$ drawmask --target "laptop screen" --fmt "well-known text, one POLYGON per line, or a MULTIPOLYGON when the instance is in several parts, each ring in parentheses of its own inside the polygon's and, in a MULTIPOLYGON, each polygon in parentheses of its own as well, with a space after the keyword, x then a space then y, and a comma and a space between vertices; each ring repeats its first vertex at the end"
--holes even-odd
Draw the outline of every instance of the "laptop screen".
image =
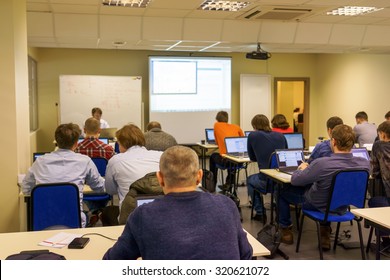
POLYGON ((277 150, 275 151, 279 169, 295 167, 297 167, 302 163, 304 162, 304 158, 303 151, 299 149, 280 149, 282 150, 277 150))
POLYGON ((303 138, 302 133, 288 133, 284 134, 284 136, 286 138, 287 144, 287 148, 290 149, 303 149, 304 147, 303 142, 303 138))
POLYGON ((44 155, 45 154, 50 152, 35 152, 37 153, 33 153, 33 162, 40 156, 44 155))
POLYGON ((143 204, 149 203, 155 200, 158 196, 159 195, 146 195, 142 196, 136 196, 136 202, 137 202, 136 206, 138 207, 142 205, 143 204))
POLYGON ((370 157, 366 148, 364 147, 362 148, 353 148, 351 149, 351 153, 352 153, 354 157, 360 157, 364 158, 368 160, 370 160, 370 157))
POLYGON ((209 143, 215 143, 214 129, 208 128, 205 129, 206 138, 206 142, 209 143))
POLYGON ((227 137, 223 140, 225 140, 226 150, 227 154, 246 153, 247 153, 247 137, 227 137))
MULTIPOLYGON (((106 144, 109 144, 109 139, 107 138, 99 138, 99 140, 106 144)), ((79 138, 78 141, 78 143, 80 143, 85 139, 83 138, 79 138)))

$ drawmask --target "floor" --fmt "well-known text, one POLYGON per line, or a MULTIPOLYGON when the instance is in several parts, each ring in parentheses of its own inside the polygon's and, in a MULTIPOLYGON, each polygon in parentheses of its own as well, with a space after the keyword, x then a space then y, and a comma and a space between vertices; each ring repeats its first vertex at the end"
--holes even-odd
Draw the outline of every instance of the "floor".
MULTIPOLYGON (((298 234, 296 227, 295 214, 295 210, 293 208, 292 213, 294 228, 294 244, 291 245, 281 244, 279 248, 288 256, 290 260, 315 260, 319 259, 319 253, 317 245, 317 236, 315 223, 308 219, 305 219, 299 252, 295 253, 296 245, 296 241, 298 234)), ((256 237, 258 232, 262 229, 263 225, 262 222, 250 219, 250 205, 248 199, 247 190, 246 186, 240 186, 238 189, 238 193, 241 203, 241 209, 243 220, 242 224, 245 229, 254 236, 256 237)), ((360 260, 361 258, 360 247, 349 249, 345 249, 338 245, 335 251, 331 250, 324 253, 324 259, 329 260, 360 260)), ((341 225, 340 232, 341 242, 352 245, 359 244, 359 239, 356 221, 352 226, 348 223, 342 223, 341 225)), ((267 211, 268 220, 270 220, 270 195, 266 195, 264 200, 267 211)), ((369 229, 365 229, 362 225, 364 245, 367 243, 369 233, 369 229)), ((367 256, 368 259, 373 260, 375 259, 375 252, 371 249, 367 256)), ((333 247, 334 235, 336 229, 336 225, 332 225, 332 233, 331 237, 332 245, 333 247)), ((390 255, 386 256, 382 255, 381 259, 387 260, 390 259, 390 255)), ((274 259, 283 259, 280 255, 276 255, 274 259)), ((374 236, 372 242, 376 241, 374 236)))

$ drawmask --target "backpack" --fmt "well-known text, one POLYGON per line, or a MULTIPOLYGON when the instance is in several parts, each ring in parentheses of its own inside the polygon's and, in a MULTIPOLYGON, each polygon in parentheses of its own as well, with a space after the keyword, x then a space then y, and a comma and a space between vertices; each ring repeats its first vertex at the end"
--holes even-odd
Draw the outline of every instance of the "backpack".
POLYGON ((19 253, 11 255, 6 258, 6 260, 67 260, 64 256, 51 252, 48 250, 33 250, 29 251, 22 251, 19 253))
POLYGON ((216 187, 214 181, 213 173, 211 171, 204 169, 203 170, 202 187, 207 190, 207 191, 211 193, 215 193, 216 187))
POLYGON ((281 241, 281 234, 277 228, 276 225, 268 224, 267 224, 258 232, 257 236, 257 240, 262 244, 270 251, 270 255, 265 257, 271 259, 275 257, 275 255, 278 251, 281 241))

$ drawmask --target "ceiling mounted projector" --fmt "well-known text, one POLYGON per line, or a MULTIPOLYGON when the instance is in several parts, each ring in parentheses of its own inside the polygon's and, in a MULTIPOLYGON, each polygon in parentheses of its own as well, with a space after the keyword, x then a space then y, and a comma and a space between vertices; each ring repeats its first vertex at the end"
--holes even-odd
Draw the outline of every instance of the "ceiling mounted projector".
POLYGON ((249 59, 266 60, 272 57, 271 53, 269 53, 261 49, 260 44, 261 43, 258 43, 257 50, 246 54, 246 58, 249 59))

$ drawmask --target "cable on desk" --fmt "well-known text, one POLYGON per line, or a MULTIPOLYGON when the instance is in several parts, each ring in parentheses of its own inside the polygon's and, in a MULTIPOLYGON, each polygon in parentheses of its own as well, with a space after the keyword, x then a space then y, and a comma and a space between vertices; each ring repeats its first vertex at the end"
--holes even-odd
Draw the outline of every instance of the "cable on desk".
POLYGON ((111 238, 107 236, 97 233, 87 233, 85 234, 84 234, 80 237, 84 237, 90 235, 97 235, 102 237, 113 241, 117 241, 117 239, 111 238))

